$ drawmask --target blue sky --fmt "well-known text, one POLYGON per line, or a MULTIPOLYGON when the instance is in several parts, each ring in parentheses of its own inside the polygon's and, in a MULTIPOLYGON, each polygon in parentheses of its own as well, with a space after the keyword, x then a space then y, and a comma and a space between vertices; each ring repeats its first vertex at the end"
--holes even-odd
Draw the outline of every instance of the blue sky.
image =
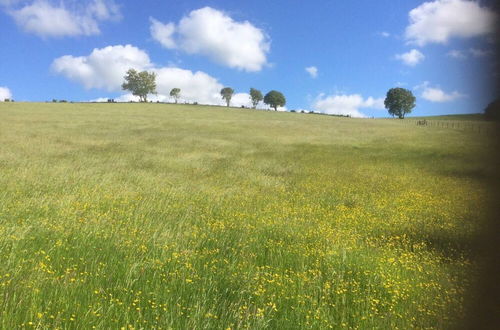
POLYGON ((180 87, 183 101, 211 104, 224 104, 218 93, 223 86, 231 86, 235 91, 233 105, 249 105, 248 92, 251 86, 265 93, 273 89, 281 91, 287 98, 286 109, 305 109, 328 113, 375 117, 388 116, 382 102, 388 89, 394 87, 409 88, 418 99, 412 115, 429 115, 479 112, 496 97, 491 83, 498 77, 498 65, 492 53, 497 41, 493 33, 498 17, 488 1, 452 0, 419 1, 369 0, 347 1, 215 1, 47 0, 0 0, 0 99, 11 97, 18 101, 45 101, 55 99, 78 101, 100 100, 110 98, 127 101, 134 98, 119 88, 126 70, 131 67, 157 72, 158 95, 149 97, 154 100, 170 101, 168 94, 172 87, 180 87))

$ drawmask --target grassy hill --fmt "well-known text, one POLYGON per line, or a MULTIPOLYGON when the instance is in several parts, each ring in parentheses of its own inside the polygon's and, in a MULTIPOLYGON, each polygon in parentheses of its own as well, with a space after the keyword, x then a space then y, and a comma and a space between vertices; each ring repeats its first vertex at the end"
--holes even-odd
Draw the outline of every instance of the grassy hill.
POLYGON ((239 109, 156 104, 56 104, 0 103, 0 327, 79 328, 238 328, 447 328, 463 316, 464 299, 476 266, 469 250, 485 216, 487 190, 484 184, 493 168, 488 164, 486 136, 467 131, 399 125, 398 121, 342 118, 239 109))
POLYGON ((467 114, 451 115, 429 116, 412 116, 407 118, 413 119, 417 119, 438 120, 443 120, 464 121, 486 121, 484 114, 480 113, 476 113, 478 114, 467 114))

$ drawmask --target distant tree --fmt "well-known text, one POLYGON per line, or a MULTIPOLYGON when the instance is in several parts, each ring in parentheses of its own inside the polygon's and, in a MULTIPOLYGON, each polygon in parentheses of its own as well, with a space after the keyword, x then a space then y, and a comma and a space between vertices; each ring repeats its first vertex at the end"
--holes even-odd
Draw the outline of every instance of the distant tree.
POLYGON ((122 85, 122 89, 131 91, 134 96, 139 96, 140 102, 147 102, 147 94, 156 94, 156 84, 155 80, 157 75, 153 72, 150 73, 146 71, 139 72, 134 69, 129 69, 124 77, 125 81, 122 85))
POLYGON ((178 100, 180 97, 180 93, 181 89, 179 88, 173 88, 170 92, 170 96, 174 98, 175 100, 176 105, 178 101, 178 100))
POLYGON ((260 90, 254 89, 255 88, 250 88, 250 96, 253 107, 255 109, 259 102, 263 100, 263 96, 260 90))
POLYGON ((485 118, 488 120, 500 120, 500 99, 497 99, 488 104, 484 111, 485 118))
POLYGON ((403 119, 406 113, 410 113, 415 106, 416 99, 410 90, 402 88, 391 88, 387 93, 384 104, 389 113, 393 116, 397 115, 399 119, 403 119))
POLYGON ((220 93, 223 99, 225 100, 228 107, 230 106, 230 102, 232 97, 234 93, 234 91, 233 89, 229 87, 224 87, 226 88, 221 89, 220 93))
POLYGON ((283 106, 286 104, 286 100, 284 96, 281 92, 273 90, 272 90, 265 95, 264 99, 264 103, 274 108, 275 112, 279 106, 283 106))

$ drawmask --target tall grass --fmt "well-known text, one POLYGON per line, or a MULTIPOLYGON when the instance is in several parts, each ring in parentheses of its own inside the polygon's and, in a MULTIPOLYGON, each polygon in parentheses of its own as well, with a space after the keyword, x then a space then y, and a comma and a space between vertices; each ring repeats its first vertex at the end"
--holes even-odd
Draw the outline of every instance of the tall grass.
POLYGON ((487 160, 488 138, 470 132, 401 126, 393 121, 325 117, 247 110, 153 104, 46 104, 0 103, 0 327, 4 329, 23 328, 230 328, 273 328, 277 329, 314 328, 446 328, 461 320, 466 293, 475 272, 475 262, 470 255, 470 246, 481 227, 486 201, 485 182, 490 171, 487 160))

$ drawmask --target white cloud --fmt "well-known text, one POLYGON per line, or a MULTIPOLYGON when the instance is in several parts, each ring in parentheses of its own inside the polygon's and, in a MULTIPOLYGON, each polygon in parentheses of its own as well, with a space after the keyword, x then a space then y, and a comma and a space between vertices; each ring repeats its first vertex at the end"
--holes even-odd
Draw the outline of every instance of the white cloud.
POLYGON ((245 106, 246 107, 252 107, 250 96, 248 93, 235 93, 232 98, 231 101, 231 105, 237 107, 245 106))
POLYGON ((448 93, 445 92, 439 88, 434 88, 428 87, 423 91, 421 97, 432 102, 447 102, 452 101, 465 96, 465 95, 455 91, 448 93))
POLYGON ((395 55, 396 60, 401 60, 404 64, 410 66, 414 66, 420 62, 425 58, 424 54, 419 51, 415 49, 413 49, 409 51, 410 52, 395 55))
POLYGON ((414 87, 415 90, 422 90, 421 96, 422 98, 431 102, 436 102, 440 103, 453 101, 457 99, 465 97, 466 95, 459 92, 455 91, 448 93, 444 91, 439 87, 431 87, 428 81, 426 81, 421 84, 414 87))
POLYGON ((189 54, 199 54, 204 55, 216 62, 229 67, 247 71, 260 71, 267 63, 266 55, 270 48, 270 42, 264 32, 247 21, 241 22, 236 22, 229 16, 222 12, 209 7, 205 7, 190 12, 188 16, 182 18, 177 25, 172 23, 164 24, 152 18, 150 30, 153 38, 165 47, 179 49, 189 54))
POLYGON ((115 21, 120 20, 122 17, 119 6, 111 0, 93 0, 88 6, 86 10, 89 15, 94 17, 99 20, 106 21, 106 20, 115 21))
POLYGON ((92 102, 103 103, 107 102, 109 98, 100 97, 100 98, 90 100, 89 102, 92 102))
POLYGON ((115 21, 121 18, 119 7, 115 4, 113 0, 98 0, 88 1, 80 7, 76 7, 72 10, 68 9, 64 2, 61 1, 54 5, 49 0, 35 0, 31 4, 27 4, 18 9, 14 9, 12 1, 7 1, 7 5, 11 7, 7 11, 14 19, 19 26, 27 32, 32 33, 40 37, 60 37, 84 35, 95 35, 100 33, 99 22, 110 20, 115 21))
POLYGON ((491 50, 487 50, 474 48, 470 48, 469 51, 472 55, 473 56, 477 58, 477 57, 481 57, 490 56, 494 54, 495 53, 491 50))
POLYGON ((410 24, 406 27, 405 36, 409 43, 416 44, 420 46, 430 43, 439 43, 443 44, 453 37, 459 37, 466 38, 487 35, 493 33, 495 29, 495 23, 497 16, 493 11, 485 7, 481 7, 478 1, 458 0, 438 0, 430 2, 426 2, 410 11, 409 14, 410 24))
POLYGON ((6 99, 12 99, 12 94, 9 88, 5 87, 0 87, 0 102, 2 102, 6 99))
POLYGON ((345 94, 341 95, 333 95, 327 96, 324 94, 320 94, 316 99, 313 105, 313 110, 322 113, 342 115, 348 115, 352 117, 365 117, 367 116, 358 110, 361 108, 365 108, 384 109, 383 98, 377 98, 369 97, 365 100, 360 94, 353 94, 349 95, 345 94))
POLYGON ((163 46, 167 48, 175 48, 176 44, 173 38, 173 35, 175 31, 175 24, 173 23, 164 24, 153 18, 150 18, 151 25, 150 26, 150 30, 151 36, 163 46))
POLYGON ((157 73, 157 90, 159 94, 169 95, 172 88, 181 88, 180 96, 181 95, 180 101, 197 102, 201 104, 211 104, 222 105, 223 101, 220 95, 220 91, 224 86, 216 80, 217 79, 201 71, 193 72, 189 70, 171 67, 164 67, 152 70, 157 73))
MULTIPOLYGON (((104 89, 111 92, 121 91, 121 87, 126 71, 130 68, 155 72, 158 95, 147 97, 151 100, 168 101, 171 88, 181 88, 179 102, 197 102, 201 104, 225 105, 220 95, 220 91, 224 86, 215 78, 201 71, 196 72, 175 67, 157 67, 151 62, 147 53, 139 48, 129 45, 117 45, 93 50, 90 55, 77 57, 68 55, 55 59, 52 64, 52 70, 58 74, 81 84, 86 88, 93 88, 104 89)), ((249 95, 245 93, 238 93, 233 96, 232 106, 250 105, 249 95)), ((118 101, 124 101, 137 100, 134 96, 126 94, 114 99, 118 101)))
POLYGON ((379 33, 379 35, 385 38, 391 37, 390 36, 391 34, 385 31, 383 31, 379 33))
POLYGON ((313 66, 309 66, 311 67, 307 67, 306 66, 305 71, 309 73, 312 78, 316 78, 318 74, 318 70, 317 67, 313 66))
POLYGON ((384 100, 384 98, 374 98, 370 96, 364 101, 361 107, 366 108, 381 109, 385 109, 384 100))
POLYGON ((447 56, 457 59, 466 59, 467 57, 467 56, 463 51, 454 49, 455 50, 450 50, 447 54, 447 56))
POLYGON ((60 57, 54 60, 52 64, 52 70, 57 73, 82 84, 87 88, 102 88, 110 91, 119 90, 123 81, 123 77, 129 68, 133 68, 139 70, 149 69, 152 65, 148 55, 143 51, 131 45, 119 45, 115 46, 110 46, 100 49, 94 49, 89 56, 84 56, 76 57, 69 55, 60 57))
POLYGON ((475 58, 478 58, 490 56, 494 54, 493 50, 474 48, 470 48, 466 51, 462 50, 452 50, 447 53, 448 56, 457 59, 465 59, 469 57, 469 55, 475 58))

